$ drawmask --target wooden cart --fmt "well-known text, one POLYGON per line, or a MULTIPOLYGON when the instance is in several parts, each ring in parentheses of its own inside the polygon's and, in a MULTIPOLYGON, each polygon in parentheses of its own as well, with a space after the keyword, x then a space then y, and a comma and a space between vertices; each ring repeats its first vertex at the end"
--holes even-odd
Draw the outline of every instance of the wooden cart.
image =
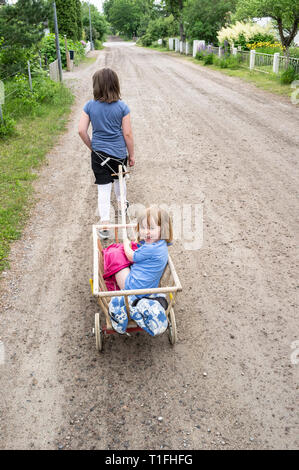
POLYGON ((119 173, 121 200, 122 220, 122 224, 96 225, 93 226, 93 280, 90 280, 92 292, 96 298, 101 311, 95 314, 95 323, 94 330, 96 342, 96 348, 99 352, 103 350, 104 336, 116 333, 112 326, 108 311, 110 299, 115 296, 124 296, 128 316, 129 320, 127 328, 127 332, 143 331, 130 317, 130 309, 128 299, 128 295, 147 295, 157 293, 165 293, 168 301, 168 307, 166 311, 166 315, 168 319, 168 333, 170 342, 173 346, 177 339, 177 332, 174 308, 175 301, 177 293, 182 290, 182 288, 170 255, 158 288, 129 290, 124 290, 108 291, 103 276, 103 247, 97 231, 105 228, 109 228, 111 236, 111 243, 120 243, 119 236, 130 229, 135 234, 136 223, 126 223, 122 182, 122 175, 121 167, 119 167, 119 173), (101 323, 101 313, 104 317, 101 323))

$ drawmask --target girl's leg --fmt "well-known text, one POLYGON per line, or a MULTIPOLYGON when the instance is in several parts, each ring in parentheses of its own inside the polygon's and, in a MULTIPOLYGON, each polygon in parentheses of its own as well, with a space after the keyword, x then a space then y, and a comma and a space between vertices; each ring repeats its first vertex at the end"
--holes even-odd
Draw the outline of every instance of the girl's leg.
POLYGON ((137 306, 131 309, 131 318, 142 328, 148 333, 152 336, 156 336, 162 334, 167 329, 168 323, 164 308, 163 308, 159 302, 152 299, 147 299, 143 298, 138 302, 137 306))
POLYGON ((112 183, 107 183, 109 184, 104 184, 98 185, 98 207, 100 219, 101 222, 109 222, 110 218, 110 203, 111 195, 112 183))
POLYGON ((120 289, 123 290, 125 289, 125 281, 127 277, 130 272, 130 268, 128 267, 125 268, 121 270, 116 273, 115 274, 116 281, 120 289))

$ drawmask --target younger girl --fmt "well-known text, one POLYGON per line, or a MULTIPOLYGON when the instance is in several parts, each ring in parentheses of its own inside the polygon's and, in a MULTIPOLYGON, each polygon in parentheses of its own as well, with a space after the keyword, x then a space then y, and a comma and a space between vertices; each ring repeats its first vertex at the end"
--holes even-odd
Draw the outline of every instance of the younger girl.
MULTIPOLYGON (((121 164, 124 168, 128 160, 129 166, 133 166, 135 162, 134 155, 134 146, 133 137, 130 120, 130 110, 126 104, 120 99, 120 87, 117 74, 109 68, 104 68, 97 71, 93 76, 93 91, 94 99, 87 102, 83 109, 79 124, 79 135, 83 141, 91 151, 91 162, 95 177, 95 182, 98 186, 98 207, 101 224, 109 223, 110 215, 110 202, 112 183, 114 180, 114 187, 116 198, 120 204, 120 193, 118 177, 110 175, 118 172, 118 165, 121 164), (92 125, 92 140, 90 140, 87 130, 91 121, 92 125)), ((109 238, 109 230, 102 230, 100 233, 101 238, 109 238)), ((124 194, 126 199, 126 187, 124 182, 124 194)))
MULTIPOLYGON (((116 282, 121 290, 157 288, 167 263, 168 259, 168 249, 166 245, 171 244, 173 236, 172 222, 167 212, 155 206, 151 206, 140 213, 138 217, 137 226, 139 248, 134 251, 130 248, 130 243, 128 239, 124 239, 124 251, 129 261, 134 263, 129 267, 122 269, 115 274, 116 282)), ((167 306, 166 298, 165 294, 153 294, 149 295, 133 295, 128 297, 131 318, 141 327, 151 335, 155 336, 164 332, 167 327, 167 319, 165 313, 167 306)), ((128 317, 123 296, 118 297, 113 297, 109 305, 109 313, 111 317, 112 325, 115 330, 121 334, 125 333, 128 322, 128 317)))

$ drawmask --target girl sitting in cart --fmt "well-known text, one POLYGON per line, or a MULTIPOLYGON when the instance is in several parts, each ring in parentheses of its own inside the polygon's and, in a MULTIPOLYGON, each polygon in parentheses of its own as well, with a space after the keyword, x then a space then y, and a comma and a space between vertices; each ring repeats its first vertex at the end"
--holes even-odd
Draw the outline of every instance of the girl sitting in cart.
MULTIPOLYGON (((173 237, 173 231, 171 219, 169 215, 166 211, 155 206, 151 206, 140 213, 137 219, 138 248, 134 251, 130 245, 130 241, 126 238, 123 245, 124 251, 127 258, 132 263, 130 267, 126 267, 115 273, 115 279, 120 289, 131 290, 157 288, 159 284, 168 260, 168 245, 171 244, 173 237)), ((138 295, 140 296, 132 295, 128 297, 131 318, 142 328, 152 336, 160 335, 167 329, 168 323, 165 312, 167 308, 167 302, 165 294, 138 295)), ((124 297, 122 296, 113 297, 109 305, 109 313, 114 330, 121 334, 125 334, 128 322, 128 317, 124 297)))

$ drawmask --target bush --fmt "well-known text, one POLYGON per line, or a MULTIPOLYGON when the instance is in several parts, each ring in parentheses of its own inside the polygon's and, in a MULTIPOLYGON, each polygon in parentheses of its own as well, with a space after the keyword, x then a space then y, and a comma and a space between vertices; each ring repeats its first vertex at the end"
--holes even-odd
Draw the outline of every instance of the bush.
POLYGON ((103 46, 101 41, 97 39, 95 39, 94 44, 94 46, 96 50, 100 50, 103 49, 103 46))
POLYGON ((13 134, 15 130, 15 121, 12 119, 8 117, 4 117, 3 122, 0 119, 0 139, 2 139, 9 136, 13 134))
POLYGON ((299 79, 299 74, 295 71, 294 67, 290 66, 280 75, 280 80, 281 84, 290 84, 295 80, 299 79))
POLYGON ((206 65, 213 64, 214 54, 210 53, 208 54, 206 54, 203 59, 204 65, 206 65))
POLYGON ((198 60, 204 60, 205 55, 204 54, 202 51, 198 51, 196 54, 195 59, 198 60))
POLYGON ((149 33, 147 33, 141 37, 140 40, 141 44, 144 46, 150 46, 152 43, 152 39, 149 33))
POLYGON ((222 45, 227 41, 230 44, 236 46, 234 47, 240 46, 244 49, 248 49, 247 45, 256 42, 274 42, 275 38, 272 26, 269 24, 264 27, 261 26, 256 23, 248 22, 249 23, 241 22, 236 22, 236 24, 230 26, 224 27, 218 32, 217 36, 219 44, 222 45))
MULTIPOLYGON (((56 53, 55 34, 49 34, 42 39, 41 48, 41 54, 46 58, 48 63, 50 63, 56 60, 56 53)), ((74 41, 70 39, 67 39, 67 44, 68 50, 75 50, 74 62, 77 66, 81 59, 85 57, 85 52, 83 44, 79 41, 74 41)), ((59 36, 60 51, 61 53, 62 66, 66 68, 66 63, 65 42, 63 37, 59 36)))

